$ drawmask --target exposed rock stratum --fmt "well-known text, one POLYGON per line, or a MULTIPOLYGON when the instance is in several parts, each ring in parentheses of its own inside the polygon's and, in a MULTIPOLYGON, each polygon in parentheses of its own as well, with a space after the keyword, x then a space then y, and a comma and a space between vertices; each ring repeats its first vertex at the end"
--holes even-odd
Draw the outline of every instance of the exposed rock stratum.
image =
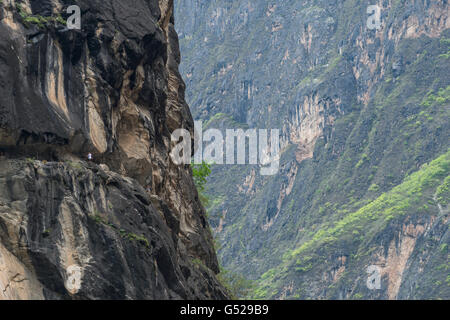
POLYGON ((178 72, 180 59, 177 35, 174 28, 173 0, 96 1, 30 0, 25 1, 3 0, 0 6, 0 299, 213 299, 226 298, 227 294, 214 276, 219 270, 209 226, 192 179, 189 166, 175 166, 168 157, 171 148, 170 133, 177 128, 193 129, 192 118, 184 98, 184 84, 178 72), (68 30, 65 20, 71 15, 65 12, 68 5, 78 5, 81 9, 81 30, 68 30), (89 152, 95 161, 88 163, 84 160, 89 152))

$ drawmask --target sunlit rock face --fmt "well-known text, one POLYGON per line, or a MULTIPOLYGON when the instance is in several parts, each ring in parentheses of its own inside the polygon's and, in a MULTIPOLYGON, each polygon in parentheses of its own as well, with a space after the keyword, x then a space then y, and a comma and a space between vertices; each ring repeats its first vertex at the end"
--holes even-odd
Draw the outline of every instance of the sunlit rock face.
POLYGON ((87 298, 216 298, 226 296, 213 276, 219 269, 203 207, 198 199, 188 166, 175 166, 169 159, 171 132, 179 127, 193 131, 192 117, 184 98, 185 86, 178 71, 180 60, 177 34, 174 29, 173 2, 169 1, 72 1, 81 8, 81 30, 68 30, 66 24, 69 17, 66 2, 57 0, 13 1, 0 2, 0 149, 2 160, 0 234, 2 239, 0 264, 2 272, 0 279, 5 298, 51 297, 57 298, 69 296, 87 298), (122 247, 120 237, 102 223, 98 226, 105 235, 94 235, 88 219, 97 212, 107 220, 116 220, 118 228, 127 223, 130 234, 145 235, 153 249, 139 248, 139 240, 122 247), (65 270, 72 264, 80 265, 84 274, 92 276, 99 284, 86 280, 79 294, 68 292, 64 285, 65 270), (99 163, 112 175, 134 190, 139 189, 138 195, 123 193, 107 178, 98 180, 99 163), (69 162, 81 167, 86 177, 82 180, 64 164, 69 162), (108 198, 118 196, 120 209, 108 208, 108 198), (82 161, 90 152, 95 162, 86 168, 82 161), (10 182, 18 177, 20 189, 9 191, 10 182), (14 158, 26 158, 48 162, 24 163, 14 158), (149 232, 157 234, 158 241, 152 243, 149 232), (39 272, 50 263, 54 271, 39 272), (49 235, 43 243, 42 233, 50 230, 49 235), (107 265, 114 270, 99 270, 107 265), (136 213, 142 218, 132 216, 137 205, 136 213), (141 277, 130 281, 131 276, 141 277))
MULTIPOLYGON (((408 210, 386 209, 387 216, 370 220, 358 219, 374 213, 373 201, 381 200, 425 164, 448 152, 450 138, 449 109, 450 79, 448 75, 450 42, 449 1, 408 1, 383 0, 375 1, 337 0, 262 1, 240 0, 232 1, 175 0, 175 17, 183 57, 181 68, 187 87, 186 96, 195 119, 202 119, 206 128, 280 128, 281 157, 279 174, 268 177, 260 176, 257 166, 214 166, 207 187, 210 222, 221 244, 219 256, 225 267, 257 281, 253 297, 289 299, 356 299, 449 298, 446 277, 448 231, 444 227, 448 220, 448 208, 432 200, 438 186, 434 185, 418 195, 409 195, 392 203, 408 204, 408 210), (382 276, 382 290, 371 290, 366 287, 367 269, 371 265, 379 265, 382 276), (378 6, 380 13, 380 29, 370 28, 370 6, 378 6)), ((443 184, 446 174, 437 180, 443 184)))

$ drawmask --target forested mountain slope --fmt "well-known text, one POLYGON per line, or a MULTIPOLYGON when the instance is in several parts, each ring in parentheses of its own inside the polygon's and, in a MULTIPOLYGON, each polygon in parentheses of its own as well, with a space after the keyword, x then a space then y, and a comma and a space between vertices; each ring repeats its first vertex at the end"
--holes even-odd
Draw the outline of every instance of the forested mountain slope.
POLYGON ((207 186, 210 220, 220 243, 219 256, 224 267, 256 281, 255 298, 305 299, 314 298, 350 299, 369 298, 409 299, 424 298, 450 298, 448 212, 450 112, 450 35, 449 4, 447 0, 324 1, 177 0, 174 6, 182 56, 181 71, 187 85, 186 97, 195 119, 202 119, 206 128, 280 128, 282 152, 279 174, 261 177, 257 166, 235 166, 215 165, 207 186), (381 270, 381 290, 370 290, 366 284, 368 277, 367 268, 373 264, 381 270), (381 8, 381 29, 368 28, 368 6, 375 4, 381 8))
POLYGON ((184 84, 178 71, 179 57, 178 39, 173 23, 173 1, 161 0, 112 1, 94 0, 1 0, 0 5, 0 299, 224 299, 229 295, 215 277, 219 270, 210 230, 203 207, 199 201, 189 165, 177 166, 170 161, 171 133, 178 127, 193 131, 193 121, 184 97, 184 84), (76 6, 80 15, 79 28, 69 28, 69 22, 75 11, 67 12, 68 6, 76 6))

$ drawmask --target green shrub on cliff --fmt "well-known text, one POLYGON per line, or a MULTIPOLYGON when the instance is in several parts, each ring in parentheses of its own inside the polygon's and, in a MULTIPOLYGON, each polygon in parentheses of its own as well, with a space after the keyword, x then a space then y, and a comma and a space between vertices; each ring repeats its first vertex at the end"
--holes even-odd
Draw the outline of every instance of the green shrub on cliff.
POLYGON ((192 171, 195 185, 198 191, 199 196, 200 200, 205 207, 207 207, 209 203, 209 199, 205 194, 205 185, 207 181, 207 177, 211 174, 211 165, 203 161, 201 164, 191 164, 192 171))

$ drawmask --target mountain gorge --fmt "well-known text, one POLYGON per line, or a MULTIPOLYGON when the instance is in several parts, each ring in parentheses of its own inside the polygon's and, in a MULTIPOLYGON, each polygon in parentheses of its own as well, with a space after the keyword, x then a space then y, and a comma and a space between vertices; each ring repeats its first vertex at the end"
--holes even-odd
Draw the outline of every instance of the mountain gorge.
POLYGON ((0 299, 226 299, 229 295, 216 278, 219 268, 205 211, 199 200, 189 165, 177 166, 168 159, 172 144, 169 134, 178 127, 193 131, 193 121, 184 97, 184 84, 178 71, 180 56, 173 16, 173 0, 102 1, 28 0, 1 0, 0 5, 0 299), (66 8, 78 5, 81 19, 80 28, 68 28, 71 14, 66 8))
POLYGON ((302 0, 285 2, 275 1, 175 0, 175 17, 182 55, 181 72, 186 82, 186 98, 195 119, 202 120, 205 128, 280 129, 282 150, 278 175, 260 176, 258 165, 213 165, 206 189, 209 220, 219 243, 219 257, 224 268, 253 280, 255 287, 250 298, 299 299, 450 299, 449 256, 449 224, 450 118, 450 25, 448 0, 414 0, 342 1, 302 0), (370 28, 368 8, 377 4, 381 14, 381 28, 370 28), (378 289, 370 289, 367 283, 372 267, 380 273, 381 283, 378 289))

